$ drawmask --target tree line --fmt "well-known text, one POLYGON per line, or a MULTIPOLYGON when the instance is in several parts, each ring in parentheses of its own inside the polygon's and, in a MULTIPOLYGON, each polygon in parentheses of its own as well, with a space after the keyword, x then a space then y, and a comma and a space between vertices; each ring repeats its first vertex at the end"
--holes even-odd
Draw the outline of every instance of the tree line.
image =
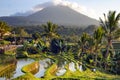
MULTIPOLYGON (((58 27, 59 26, 51 22, 47 22, 47 23, 42 25, 43 29, 43 32, 37 32, 31 35, 31 37, 35 40, 34 44, 36 44, 35 48, 31 48, 33 52, 35 49, 37 53, 38 52, 50 52, 56 54, 60 54, 61 56, 65 56, 67 57, 64 57, 66 60, 79 61, 86 66, 89 67, 88 64, 91 66, 93 66, 95 68, 99 68, 106 70, 104 71, 109 71, 115 73, 119 71, 118 68, 120 68, 120 66, 118 62, 116 61, 120 60, 120 59, 116 59, 116 55, 120 55, 115 53, 112 43, 113 40, 120 37, 119 30, 120 32, 119 23, 120 17, 120 13, 117 14, 116 11, 109 11, 107 15, 105 13, 104 15, 104 19, 101 19, 100 17, 100 26, 96 28, 92 34, 92 35, 88 33, 84 32, 80 35, 76 37, 74 35, 66 38, 65 37, 60 35, 57 31, 58 27), (71 42, 69 42, 70 40, 71 38, 71 42), (69 56, 66 55, 71 55, 69 56), (73 54, 70 54, 71 53, 73 54)), ((10 30, 9 29, 6 25, 5 23, 1 22, 0 25, 0 30, 1 38, 2 38, 5 32, 10 30)), ((25 34, 28 34, 23 30, 25 29, 20 29, 21 34, 20 35, 19 30, 15 30, 13 31, 17 31, 19 35, 22 36, 25 34)), ((26 50, 26 46, 24 46, 25 51, 26 50)))

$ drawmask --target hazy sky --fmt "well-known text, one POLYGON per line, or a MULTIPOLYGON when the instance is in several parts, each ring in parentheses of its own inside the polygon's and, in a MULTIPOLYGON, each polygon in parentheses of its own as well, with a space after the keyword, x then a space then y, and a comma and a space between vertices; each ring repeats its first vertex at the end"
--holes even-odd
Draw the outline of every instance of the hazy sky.
MULTIPOLYGON (((17 12, 25 12, 30 10, 35 6, 39 4, 40 4, 50 1, 54 1, 52 0, 0 0, 0 16, 8 16, 17 12)), ((78 4, 76 5, 84 6, 84 8, 89 9, 93 10, 94 12, 97 16, 98 17, 100 17, 103 13, 107 13, 109 9, 110 10, 117 10, 115 11, 120 12, 120 0, 53 0, 56 1, 66 1, 74 3, 78 4)), ((89 14, 89 10, 88 11, 89 14)))

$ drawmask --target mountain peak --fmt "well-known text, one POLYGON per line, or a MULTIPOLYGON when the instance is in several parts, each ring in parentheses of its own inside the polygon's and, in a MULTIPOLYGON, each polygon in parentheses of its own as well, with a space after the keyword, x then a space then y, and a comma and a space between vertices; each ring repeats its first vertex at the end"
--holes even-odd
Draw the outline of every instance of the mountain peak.
POLYGON ((40 4, 37 5, 32 8, 31 9, 31 10, 24 12, 21 13, 20 11, 18 15, 18 13, 16 13, 11 16, 22 16, 20 15, 26 16, 30 15, 32 12, 32 14, 41 10, 47 7, 53 6, 57 5, 55 6, 61 5, 62 6, 66 6, 80 13, 95 19, 99 19, 98 18, 94 10, 90 8, 88 8, 85 6, 79 4, 75 2, 73 2, 66 0, 54 0, 40 4), (30 13, 29 14, 29 12, 30 12, 30 13))
POLYGON ((67 25, 71 25, 82 26, 86 26, 90 25, 95 24, 95 25, 99 23, 94 19, 90 18, 89 17, 79 13, 76 11, 68 7, 68 6, 57 5, 55 6, 51 6, 44 8, 44 9, 33 14, 28 16, 28 17, 30 21, 34 21, 44 23, 44 22, 51 21, 60 25, 64 25, 62 24, 67 25))
POLYGON ((24 17, 4 17, 0 18, 0 20, 6 21, 7 22, 12 25, 40 25, 45 23, 49 21, 50 21, 59 25, 68 26, 79 26, 77 27, 82 26, 87 27, 89 25, 98 25, 98 21, 89 17, 79 13, 76 11, 72 9, 67 6, 57 5, 53 5, 55 6, 49 6, 43 9, 28 16, 24 17))

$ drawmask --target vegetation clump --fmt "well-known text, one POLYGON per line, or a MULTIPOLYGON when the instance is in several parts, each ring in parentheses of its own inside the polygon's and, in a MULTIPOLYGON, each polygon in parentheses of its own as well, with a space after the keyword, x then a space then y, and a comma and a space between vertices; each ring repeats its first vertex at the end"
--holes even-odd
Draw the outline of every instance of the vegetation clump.
MULTIPOLYGON (((67 39, 65 38, 64 40, 64 36, 60 36, 57 31, 58 26, 57 25, 52 23, 53 22, 47 22, 47 24, 44 24, 42 25, 43 29, 43 33, 37 32, 31 35, 32 39, 28 41, 23 39, 24 36, 20 35, 18 36, 21 36, 21 41, 22 46, 18 48, 17 49, 17 57, 21 57, 21 56, 26 58, 29 57, 37 59, 36 58, 36 57, 41 58, 47 58, 51 59, 51 64, 47 70, 46 70, 44 75, 42 78, 38 78, 34 77, 34 74, 37 73, 39 67, 39 63, 37 61, 27 65, 22 68, 22 70, 25 74, 15 79, 15 80, 24 79, 28 79, 32 80, 43 79, 47 80, 48 79, 57 80, 61 79, 65 80, 69 79, 74 80, 115 80, 120 79, 120 76, 117 74, 120 74, 119 67, 120 69, 119 62, 120 64, 119 52, 115 51, 114 42, 113 40, 116 40, 116 38, 120 37, 119 31, 120 29, 118 23, 118 22, 120 19, 120 13, 116 15, 116 12, 114 11, 110 11, 107 16, 104 13, 104 18, 106 19, 102 20, 100 17, 100 25, 99 27, 95 29, 95 31, 91 34, 85 32, 81 34, 81 35, 77 37, 73 35, 71 38, 67 39), (63 75, 59 76, 56 76, 56 72, 62 67, 60 66, 64 66, 64 68, 66 71, 63 75), (75 65, 75 71, 71 71, 68 64, 71 63, 72 61, 75 65), (77 67, 82 66, 82 71, 77 67), (117 33, 117 37, 116 35, 117 33), (118 35, 119 33, 119 37, 118 35)), ((22 29, 23 33, 27 35, 27 33, 22 29)))
POLYGON ((23 70, 21 71, 25 73, 29 73, 36 74, 39 70, 39 62, 35 61, 37 62, 34 62, 25 66, 20 70, 23 70))

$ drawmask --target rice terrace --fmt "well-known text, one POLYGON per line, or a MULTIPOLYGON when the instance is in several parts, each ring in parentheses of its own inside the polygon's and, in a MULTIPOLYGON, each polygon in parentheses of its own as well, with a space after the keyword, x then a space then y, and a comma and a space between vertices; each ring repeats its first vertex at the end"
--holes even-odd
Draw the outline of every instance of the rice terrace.
POLYGON ((107 1, 101 0, 100 1, 94 0, 91 1, 87 0, 32 0, 18 0, 20 1, 13 0, 7 1, 9 0, 1 0, 0 7, 0 65, 0 80, 120 80, 120 13, 119 6, 120 0, 111 1, 105 0, 107 1))

